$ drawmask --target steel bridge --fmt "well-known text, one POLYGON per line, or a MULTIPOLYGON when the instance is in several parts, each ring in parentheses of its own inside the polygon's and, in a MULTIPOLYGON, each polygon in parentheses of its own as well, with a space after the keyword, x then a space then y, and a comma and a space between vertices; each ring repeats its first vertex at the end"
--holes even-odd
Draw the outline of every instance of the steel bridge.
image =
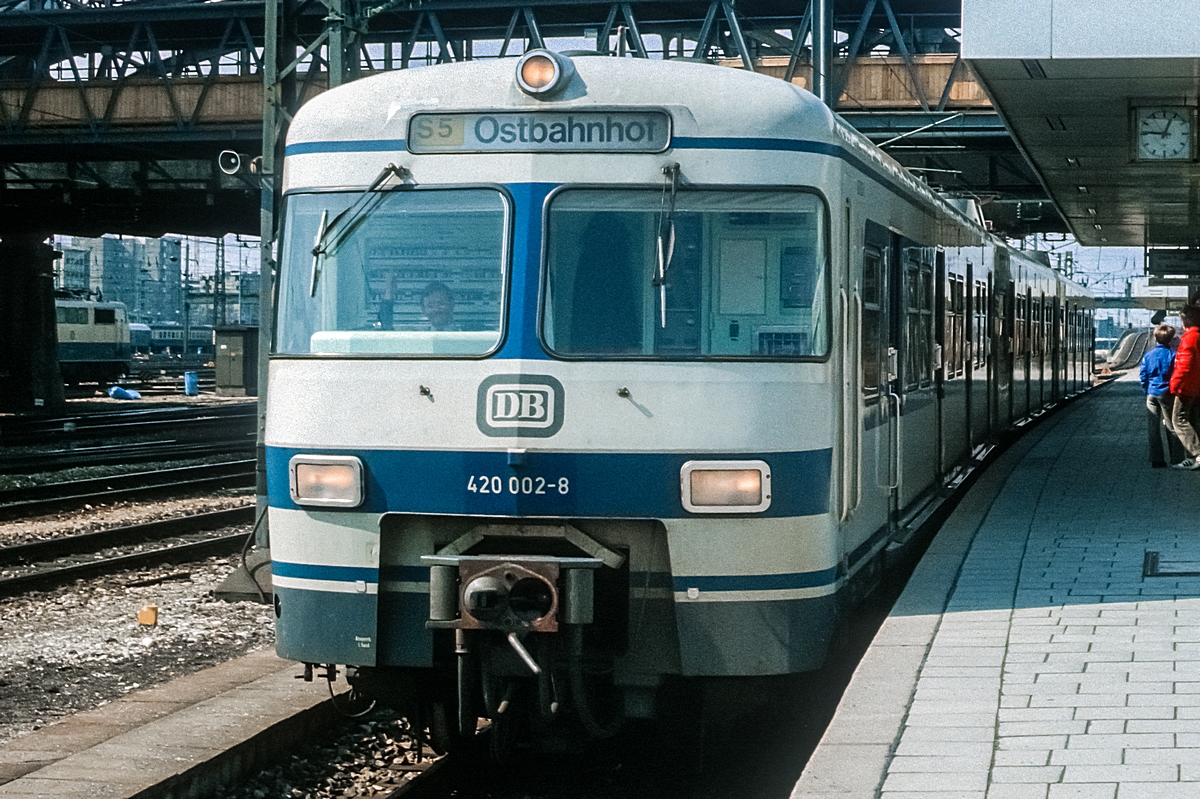
MULTIPOLYGON (((593 47, 600 52, 650 58, 690 58, 760 72, 812 88, 813 82, 813 0, 686 0, 682 2, 538 0, 517 4, 485 0, 216 0, 0 0, 0 232, 157 235, 167 231, 208 235, 269 231, 274 154, 293 112, 307 99, 332 86, 378 71, 463 60, 520 55, 527 47, 593 47), (226 176, 217 167, 217 154, 226 149, 264 158, 264 173, 226 176)), ((932 183, 992 201, 986 211, 999 227, 1015 233, 1061 229, 1061 222, 958 52, 959 10, 955 0, 835 0, 829 20, 832 97, 843 116, 932 183)))

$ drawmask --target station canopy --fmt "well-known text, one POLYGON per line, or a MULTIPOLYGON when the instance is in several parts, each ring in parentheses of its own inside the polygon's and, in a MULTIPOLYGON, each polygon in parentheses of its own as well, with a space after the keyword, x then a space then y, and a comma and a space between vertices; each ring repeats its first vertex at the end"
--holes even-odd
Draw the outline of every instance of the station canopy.
POLYGON ((1114 3, 1091 0, 962 0, 963 58, 968 61, 1077 240, 1087 246, 1197 247, 1200 243, 1200 163, 1197 145, 1197 95, 1200 88, 1200 5, 1194 0, 1123 0, 1114 3))

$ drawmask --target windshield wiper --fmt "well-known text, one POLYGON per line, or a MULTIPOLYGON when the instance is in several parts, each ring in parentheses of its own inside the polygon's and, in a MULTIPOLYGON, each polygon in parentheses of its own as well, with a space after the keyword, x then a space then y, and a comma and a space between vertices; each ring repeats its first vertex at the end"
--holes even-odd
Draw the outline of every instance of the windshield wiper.
POLYGON ((310 279, 310 297, 315 297, 320 270, 320 259, 324 251, 321 247, 321 243, 326 233, 329 210, 323 208, 312 252, 312 263, 310 279))
POLYGON ((406 168, 389 163, 353 203, 329 221, 327 210, 323 210, 312 252, 313 257, 310 287, 310 296, 315 296, 320 275, 320 262, 324 256, 333 255, 346 238, 365 221, 385 195, 380 189, 387 180, 394 176, 402 181, 409 172, 406 168))
POLYGON ((662 171, 668 180, 664 187, 659 219, 656 246, 657 263, 652 285, 659 287, 660 299, 660 325, 664 330, 667 324, 666 315, 666 278, 673 256, 675 244, 675 233, 674 218, 676 198, 680 177, 680 165, 676 162, 663 167, 662 171))

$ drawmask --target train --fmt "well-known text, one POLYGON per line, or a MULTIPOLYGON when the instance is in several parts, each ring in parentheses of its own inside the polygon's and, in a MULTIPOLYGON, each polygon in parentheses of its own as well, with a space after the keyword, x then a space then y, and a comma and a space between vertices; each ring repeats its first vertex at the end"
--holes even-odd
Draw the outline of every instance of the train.
POLYGON ((154 322, 149 325, 149 351, 153 354, 164 354, 183 355, 188 353, 199 354, 214 354, 214 326, 195 324, 190 326, 186 331, 189 346, 184 347, 185 328, 181 324, 174 322, 154 322))
POLYGON ((1050 268, 1046 256, 1014 248, 990 233, 972 201, 942 197, 798 86, 750 72, 692 62, 563 54, 537 48, 518 58, 448 64, 369 77, 324 93, 299 110, 286 138, 278 296, 264 436, 278 655, 350 680, 356 694, 420 712, 442 747, 462 741, 490 718, 494 742, 549 729, 610 736, 625 720, 658 716, 670 685, 758 686, 821 666, 840 618, 877 581, 918 520, 999 436, 1092 384, 1093 300, 1089 291, 1050 268))
POLYGON ((71 384, 94 382, 102 384, 112 383, 128 373, 132 356, 130 330, 125 304, 118 302, 107 302, 85 294, 60 292, 55 295, 58 359, 64 383, 71 384))

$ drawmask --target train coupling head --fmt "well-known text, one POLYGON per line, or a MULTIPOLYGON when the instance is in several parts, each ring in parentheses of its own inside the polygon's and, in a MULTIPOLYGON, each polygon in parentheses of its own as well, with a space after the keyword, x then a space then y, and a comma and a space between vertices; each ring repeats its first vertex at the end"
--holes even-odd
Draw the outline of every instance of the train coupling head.
POLYGON ((532 556, 434 556, 423 556, 422 561, 430 567, 430 619, 427 625, 432 628, 446 627, 467 630, 496 630, 504 633, 557 632, 560 624, 590 624, 593 618, 593 572, 603 564, 599 558, 532 556))

